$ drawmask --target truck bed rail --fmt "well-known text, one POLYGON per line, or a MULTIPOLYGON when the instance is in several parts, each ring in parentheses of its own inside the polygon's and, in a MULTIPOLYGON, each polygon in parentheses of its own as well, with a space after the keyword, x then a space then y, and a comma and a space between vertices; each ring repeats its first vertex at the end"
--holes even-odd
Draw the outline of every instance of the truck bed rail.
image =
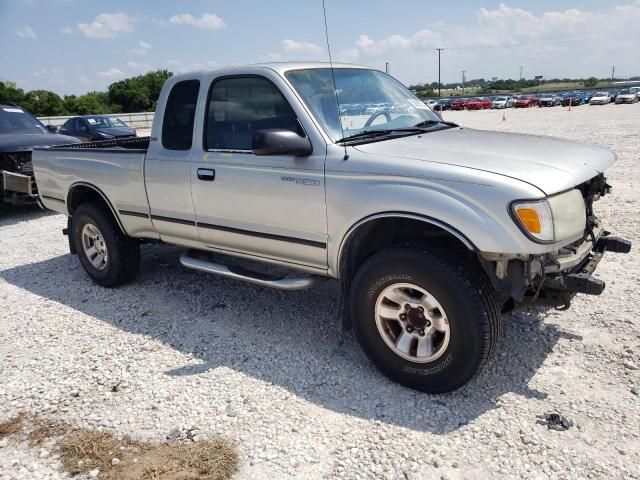
POLYGON ((124 149, 147 150, 150 142, 150 136, 144 137, 133 137, 127 138, 106 140, 83 143, 54 146, 49 148, 56 149, 82 149, 80 150, 89 149, 115 149, 120 148, 124 149))

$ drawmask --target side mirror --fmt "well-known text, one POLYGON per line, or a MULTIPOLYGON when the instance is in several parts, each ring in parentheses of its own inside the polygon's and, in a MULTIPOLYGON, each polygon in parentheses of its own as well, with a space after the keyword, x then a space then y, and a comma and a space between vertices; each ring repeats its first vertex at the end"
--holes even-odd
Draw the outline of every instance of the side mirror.
POLYGON ((51 133, 57 133, 59 129, 59 127, 54 125, 49 125, 51 124, 47 125, 46 124, 46 129, 51 133))
POLYGON ((312 146, 308 137, 302 137, 295 132, 290 130, 280 129, 264 129, 255 132, 252 139, 252 152, 256 155, 280 155, 307 156, 312 153, 312 146))

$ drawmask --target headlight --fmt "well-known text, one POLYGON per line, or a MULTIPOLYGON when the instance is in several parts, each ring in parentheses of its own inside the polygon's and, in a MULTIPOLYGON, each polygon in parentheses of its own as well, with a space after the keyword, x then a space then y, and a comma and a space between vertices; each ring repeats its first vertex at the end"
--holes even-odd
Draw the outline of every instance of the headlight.
POLYGON ((574 189, 564 193, 552 196, 548 200, 553 215, 554 225, 555 241, 560 241, 579 236, 583 234, 586 227, 586 211, 584 199, 580 191, 576 189, 574 189))
POLYGON ((540 243, 550 243, 578 237, 584 233, 586 226, 586 212, 584 200, 579 190, 574 189, 542 200, 522 201, 516 201, 511 204, 511 211, 513 218, 527 236, 540 243))

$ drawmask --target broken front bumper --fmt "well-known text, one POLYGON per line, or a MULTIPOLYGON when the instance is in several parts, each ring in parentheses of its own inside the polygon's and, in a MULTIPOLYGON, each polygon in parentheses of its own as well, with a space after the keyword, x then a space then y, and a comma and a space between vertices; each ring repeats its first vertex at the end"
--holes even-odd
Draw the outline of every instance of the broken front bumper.
POLYGON ((555 263, 559 263, 559 271, 545 271, 544 280, 529 299, 534 303, 563 308, 568 308, 571 300, 578 293, 593 295, 600 295, 605 290, 605 281, 591 276, 607 251, 617 253, 629 253, 631 246, 631 242, 611 235, 605 231, 597 237, 595 245, 590 242, 584 242, 591 246, 585 254, 579 251, 568 258, 559 257, 555 263))

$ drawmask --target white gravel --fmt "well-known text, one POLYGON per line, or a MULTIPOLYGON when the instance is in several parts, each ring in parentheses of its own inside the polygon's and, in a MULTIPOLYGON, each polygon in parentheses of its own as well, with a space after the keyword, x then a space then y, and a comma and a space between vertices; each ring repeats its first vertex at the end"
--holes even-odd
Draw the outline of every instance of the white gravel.
MULTIPOLYGON (((617 106, 508 110, 504 122, 500 111, 445 112, 444 117, 470 127, 554 135, 601 144, 614 149, 620 160, 608 175, 615 191, 596 205, 610 230, 636 243, 630 255, 607 254, 596 273, 608 282, 602 297, 577 297, 569 311, 525 311, 505 316, 502 342, 496 357, 474 381, 454 394, 431 396, 411 391, 388 381, 370 366, 349 332, 341 342, 332 307, 338 295, 335 281, 307 292, 283 293, 179 268, 177 248, 144 247, 142 272, 136 283, 113 291, 93 285, 67 248, 64 217, 26 208, 0 212, 0 422, 23 410, 83 426, 159 440, 176 429, 196 428, 199 435, 221 434, 235 441, 241 455, 240 479, 303 478, 481 479, 486 478, 640 478, 640 396, 631 391, 640 387, 640 345, 638 309, 640 302, 640 194, 640 104, 617 106), (561 433, 536 423, 538 415, 553 411, 563 414, 577 425, 561 433)), ((56 457, 8 440, 0 443, 0 479, 61 478, 56 457)))

